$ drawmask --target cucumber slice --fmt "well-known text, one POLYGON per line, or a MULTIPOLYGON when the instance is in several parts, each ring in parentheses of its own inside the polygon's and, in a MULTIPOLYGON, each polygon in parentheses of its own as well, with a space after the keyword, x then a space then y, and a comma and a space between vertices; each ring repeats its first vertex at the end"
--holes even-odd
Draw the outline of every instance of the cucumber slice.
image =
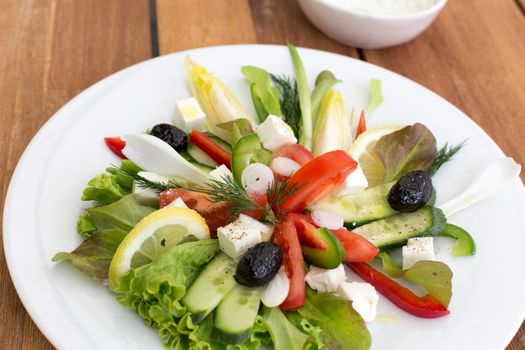
POLYGON ((394 182, 376 186, 354 194, 342 196, 331 196, 307 208, 311 211, 317 209, 329 211, 337 214, 343 217, 346 226, 351 229, 369 222, 391 216, 397 213, 390 205, 387 199, 387 195, 394 182))
POLYGON ((212 312, 223 299, 237 284, 234 278, 236 267, 236 263, 224 253, 220 253, 209 263, 204 268, 190 287, 182 300, 183 303, 191 313, 191 318, 194 323, 200 323, 208 314, 212 312))
POLYGON ((302 245, 302 249, 305 260, 316 266, 327 269, 335 269, 340 265, 345 255, 345 251, 340 242, 332 232, 326 228, 320 228, 316 230, 316 235, 324 241, 328 245, 327 249, 317 249, 302 245))
POLYGON ((414 237, 435 235, 442 231, 446 223, 446 218, 440 209, 427 206, 410 213, 400 213, 393 216, 372 222, 354 229, 353 232, 362 236, 379 248, 384 248, 388 246, 395 246, 404 244, 410 238, 414 237))
POLYGON ((233 149, 231 160, 231 168, 234 178, 238 184, 242 184, 241 178, 243 170, 250 164, 253 162, 254 158, 263 148, 257 134, 251 134, 241 138, 235 145, 233 149))
POLYGON ((213 339, 226 344, 239 344, 248 339, 251 333, 251 329, 255 321, 260 306, 261 288, 252 288, 237 284, 233 289, 220 303, 215 312, 214 329, 212 335, 213 339))
POLYGON ((214 168, 218 166, 218 164, 210 157, 197 146, 191 143, 188 143, 187 147, 187 151, 190 156, 197 162, 204 165, 214 168))

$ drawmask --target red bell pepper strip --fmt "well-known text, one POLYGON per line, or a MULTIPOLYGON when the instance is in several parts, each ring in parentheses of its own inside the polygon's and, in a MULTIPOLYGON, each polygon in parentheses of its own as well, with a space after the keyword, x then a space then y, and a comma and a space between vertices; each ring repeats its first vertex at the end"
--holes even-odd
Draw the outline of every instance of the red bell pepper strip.
POLYGON ((195 145, 199 148, 211 158, 220 165, 223 164, 230 168, 231 159, 231 155, 227 151, 222 148, 208 136, 196 130, 192 130, 189 137, 189 141, 195 145))
POLYGON ((298 237, 293 221, 289 218, 285 218, 276 225, 272 238, 274 243, 278 245, 283 250, 283 261, 289 281, 289 290, 288 295, 284 302, 280 305, 281 309, 286 310, 298 308, 305 304, 306 293, 303 255, 298 237))
POLYGON ((331 230, 334 235, 338 238, 342 245, 345 251, 345 256, 343 260, 345 262, 368 262, 374 259, 377 254, 379 253, 379 249, 365 238, 348 230, 344 228, 341 228, 336 230, 331 230))
POLYGON ((425 295, 424 297, 420 297, 407 288, 402 286, 395 281, 384 275, 365 263, 351 263, 347 265, 365 281, 371 284, 382 294, 398 307, 411 314, 423 318, 436 318, 445 316, 449 314, 449 310, 444 306, 435 298, 430 295, 425 295))
POLYGON ((366 123, 365 118, 364 111, 361 111, 361 113, 359 121, 357 128, 356 134, 356 138, 364 132, 366 131, 366 123))
POLYGON ((348 175, 355 170, 357 166, 357 162, 344 151, 338 150, 322 154, 305 164, 289 177, 289 187, 302 186, 292 195, 286 198, 279 207, 283 210, 289 212, 301 212, 310 205, 324 198, 332 193, 334 189, 340 186, 345 180, 348 175))
POLYGON ((122 149, 126 146, 125 140, 124 142, 120 137, 105 137, 104 140, 109 149, 116 155, 121 158, 123 159, 127 159, 127 157, 122 153, 122 149))
POLYGON ((316 233, 317 228, 314 224, 312 220, 309 215, 294 213, 290 213, 288 218, 293 221, 299 238, 300 243, 316 249, 326 250, 328 246, 316 233))

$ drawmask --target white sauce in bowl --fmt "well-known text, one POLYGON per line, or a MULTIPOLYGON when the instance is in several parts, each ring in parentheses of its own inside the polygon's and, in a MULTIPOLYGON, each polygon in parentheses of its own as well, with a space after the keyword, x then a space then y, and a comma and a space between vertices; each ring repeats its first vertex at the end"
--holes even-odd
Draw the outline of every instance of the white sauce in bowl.
POLYGON ((321 0, 321 1, 352 11, 365 14, 388 16, 401 16, 421 12, 435 5, 440 0, 321 0))

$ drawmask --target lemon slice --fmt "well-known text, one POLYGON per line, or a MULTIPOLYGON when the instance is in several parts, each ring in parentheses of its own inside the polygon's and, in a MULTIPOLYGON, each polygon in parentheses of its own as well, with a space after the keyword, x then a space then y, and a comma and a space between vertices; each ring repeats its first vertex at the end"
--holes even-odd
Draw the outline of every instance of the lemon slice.
POLYGON ((374 146, 379 139, 384 136, 392 133, 404 127, 395 125, 394 126, 386 126, 370 129, 362 133, 354 142, 349 150, 349 154, 356 160, 357 160, 363 171, 368 181, 368 185, 371 187, 380 184, 382 180, 384 172, 384 167, 380 159, 377 158, 371 151, 374 146))
POLYGON ((184 241, 190 241, 200 239, 206 239, 210 238, 210 234, 209 229, 204 220, 197 212, 191 209, 169 206, 153 212, 142 219, 129 233, 120 244, 117 249, 111 262, 109 270, 109 286, 113 289, 116 285, 117 278, 121 275, 129 270, 146 264, 151 262, 159 255, 168 249, 184 241))

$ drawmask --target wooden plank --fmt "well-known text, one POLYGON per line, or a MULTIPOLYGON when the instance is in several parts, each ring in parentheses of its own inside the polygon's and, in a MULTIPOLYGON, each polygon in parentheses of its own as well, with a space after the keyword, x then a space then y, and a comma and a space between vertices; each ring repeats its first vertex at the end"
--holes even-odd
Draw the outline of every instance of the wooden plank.
POLYGON ((381 50, 365 50, 364 55, 367 60, 400 73, 430 88, 453 103, 465 112, 488 132, 507 154, 515 158, 518 163, 525 164, 525 142, 523 135, 525 120, 522 116, 525 109, 525 45, 523 38, 525 31, 525 17, 514 1, 477 0, 475 7, 470 0, 458 0, 449 2, 434 24, 420 37, 402 46, 381 50))
POLYGON ((250 0, 250 4, 254 20, 258 43, 275 44, 284 44, 290 42, 297 46, 306 47, 330 51, 354 57, 358 57, 357 50, 340 44, 329 38, 312 25, 301 10, 297 0, 250 0))
POLYGON ((159 45, 160 54, 200 47, 216 45, 252 43, 256 43, 256 37, 249 6, 247 0, 157 0, 157 14, 159 45))
MULTIPOLYGON (((0 157, 0 198, 5 198, 8 182, 22 152, 35 133, 58 108, 88 86, 108 75, 127 66, 149 58, 151 49, 147 0, 134 0, 132 7, 127 0, 116 0, 64 1, 0 0, 0 81, 0 157)), ((15 291, 8 273, 2 243, 0 239, 0 349, 52 349, 51 345, 38 330, 25 311, 15 291)), ((0 212, 3 212, 3 200, 0 204, 0 212)))

